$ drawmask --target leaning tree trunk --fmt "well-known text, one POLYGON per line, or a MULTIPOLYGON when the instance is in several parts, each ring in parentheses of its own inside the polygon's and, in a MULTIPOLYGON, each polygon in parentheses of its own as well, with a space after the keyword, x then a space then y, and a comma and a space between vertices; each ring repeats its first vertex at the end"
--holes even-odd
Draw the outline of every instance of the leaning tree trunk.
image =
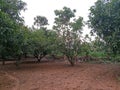
POLYGON ((75 64, 74 58, 69 56, 67 57, 69 62, 70 62, 71 66, 74 66, 75 64))

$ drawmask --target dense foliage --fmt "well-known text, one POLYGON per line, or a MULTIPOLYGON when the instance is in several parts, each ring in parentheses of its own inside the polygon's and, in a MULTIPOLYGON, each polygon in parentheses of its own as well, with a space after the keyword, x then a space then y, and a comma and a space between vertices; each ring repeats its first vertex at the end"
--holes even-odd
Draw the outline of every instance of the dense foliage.
POLYGON ((93 34, 94 32, 103 40, 104 40, 105 43, 106 41, 106 45, 109 50, 108 51, 113 53, 115 55, 120 54, 120 0, 110 0, 109 2, 105 2, 102 0, 98 0, 95 4, 95 5, 90 8, 89 21, 89 25, 92 29, 93 34))
MULTIPOLYGON (((21 29, 23 21, 23 20, 20 16, 20 11, 24 9, 25 9, 25 5, 27 5, 23 2, 18 0, 1 0, 0 3, 0 49, 1 47, 0 52, 0 56, 1 56, 3 60, 8 58, 11 57, 15 57, 20 59, 20 55, 22 52, 21 48, 23 44, 24 36, 23 38, 22 27, 21 29)), ((4 65, 4 62, 3 63, 4 65)))

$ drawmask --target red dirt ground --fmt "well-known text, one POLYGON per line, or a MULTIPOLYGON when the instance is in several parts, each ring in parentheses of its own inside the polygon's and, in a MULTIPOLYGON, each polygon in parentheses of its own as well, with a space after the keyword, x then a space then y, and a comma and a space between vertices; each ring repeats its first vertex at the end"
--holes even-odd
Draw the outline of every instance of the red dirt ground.
POLYGON ((0 63, 0 90, 120 90, 120 64, 100 64, 84 63, 80 63, 76 65, 73 67, 69 66, 69 64, 65 62, 46 62, 42 63, 25 63, 21 64, 20 69, 16 69, 16 66, 12 64, 7 64, 4 66, 3 67, 0 63))

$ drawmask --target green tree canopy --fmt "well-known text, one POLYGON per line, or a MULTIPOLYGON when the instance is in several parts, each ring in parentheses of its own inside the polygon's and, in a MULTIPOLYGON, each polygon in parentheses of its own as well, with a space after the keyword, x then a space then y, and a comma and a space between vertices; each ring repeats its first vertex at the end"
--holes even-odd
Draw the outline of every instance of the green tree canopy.
POLYGON ((23 10, 26 10, 26 3, 21 0, 0 0, 0 11, 4 12, 4 13, 8 14, 11 19, 16 21, 16 22, 20 23, 24 21, 22 17, 20 17, 21 14, 19 13, 23 10))
MULTIPOLYGON (((0 0, 0 48, 1 46, 0 52, 0 56, 1 56, 3 60, 7 58, 12 57, 19 58, 22 52, 22 49, 21 48, 23 44, 24 38, 23 32, 22 31, 22 27, 21 29, 22 25, 19 23, 24 23, 22 22, 23 20, 20 16, 20 11, 26 8, 25 7, 26 4, 20 0, 0 0)), ((4 62, 3 63, 4 65, 4 62)))
POLYGON ((36 27, 38 28, 42 28, 46 25, 48 25, 48 21, 46 17, 42 16, 36 16, 34 19, 34 25, 38 26, 36 27))
POLYGON ((89 20, 88 23, 89 21, 89 25, 92 29, 92 32, 97 34, 99 37, 105 41, 107 46, 111 48, 112 52, 116 55, 116 54, 120 53, 120 0, 110 0, 110 2, 105 2, 102 0, 98 0, 95 4, 95 5, 90 8, 89 20))

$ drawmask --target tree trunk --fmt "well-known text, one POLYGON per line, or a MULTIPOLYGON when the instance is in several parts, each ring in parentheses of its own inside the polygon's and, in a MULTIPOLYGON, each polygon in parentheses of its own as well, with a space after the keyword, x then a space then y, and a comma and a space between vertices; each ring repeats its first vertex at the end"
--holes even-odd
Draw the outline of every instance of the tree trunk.
POLYGON ((5 61, 6 60, 2 59, 2 65, 5 65, 5 61))
POLYGON ((19 54, 16 60, 16 64, 15 64, 18 69, 19 69, 20 62, 21 58, 21 54, 20 56, 19 54))
POLYGON ((24 57, 27 58, 27 53, 24 53, 24 57))
POLYGON ((75 65, 74 61, 71 60, 69 61, 72 67, 73 66, 75 65))
POLYGON ((5 58, 2 54, 2 65, 5 65, 5 58))
POLYGON ((38 62, 41 62, 42 58, 46 56, 44 55, 38 55, 37 60, 38 58, 38 62))
POLYGON ((38 62, 41 62, 41 59, 43 58, 37 58, 38 62))
POLYGON ((74 59, 72 57, 68 57, 68 61, 70 62, 71 66, 74 66, 75 64, 74 59))

